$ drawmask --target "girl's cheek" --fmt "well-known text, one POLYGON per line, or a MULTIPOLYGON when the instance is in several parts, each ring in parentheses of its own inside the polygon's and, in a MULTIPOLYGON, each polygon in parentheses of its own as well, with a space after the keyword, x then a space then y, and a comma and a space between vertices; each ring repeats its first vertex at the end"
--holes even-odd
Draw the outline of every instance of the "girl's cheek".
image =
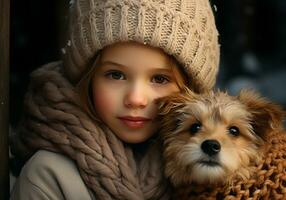
POLYGON ((103 108, 101 107, 108 108, 110 103, 110 101, 109 103, 108 98, 104 98, 103 96, 98 96, 94 98, 94 104, 96 109, 99 108, 103 108))
POLYGON ((180 91, 179 87, 177 85, 173 84, 168 87, 164 88, 157 88, 154 93, 155 93, 156 98, 155 99, 168 96, 172 94, 180 91))
MULTIPOLYGON (((114 99, 115 98, 111 96, 109 92, 102 90, 99 91, 94 93, 93 101, 95 108, 96 111, 99 112, 103 111, 108 112, 113 107, 114 103, 112 99, 114 99)), ((101 115, 104 113, 97 113, 101 115)))

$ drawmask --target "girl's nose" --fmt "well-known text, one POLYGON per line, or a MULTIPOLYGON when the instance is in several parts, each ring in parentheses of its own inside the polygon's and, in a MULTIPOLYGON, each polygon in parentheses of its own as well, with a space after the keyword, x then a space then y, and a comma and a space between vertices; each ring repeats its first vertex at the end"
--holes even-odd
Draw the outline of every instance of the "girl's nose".
POLYGON ((145 108, 148 102, 148 98, 146 94, 147 94, 143 87, 137 86, 130 88, 126 94, 124 100, 124 105, 129 108, 145 108))

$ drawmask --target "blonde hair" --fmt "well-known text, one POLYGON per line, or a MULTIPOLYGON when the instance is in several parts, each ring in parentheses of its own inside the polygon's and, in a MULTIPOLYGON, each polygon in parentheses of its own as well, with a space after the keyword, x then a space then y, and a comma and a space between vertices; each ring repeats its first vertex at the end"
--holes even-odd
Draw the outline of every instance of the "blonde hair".
MULTIPOLYGON (((95 111, 92 99, 92 81, 96 67, 100 62, 101 57, 101 53, 99 52, 92 63, 90 63, 89 69, 82 78, 79 82, 76 87, 77 92, 78 92, 83 109, 87 112, 89 116, 95 119, 99 119, 98 118, 95 111)), ((170 65, 172 71, 175 78, 175 82, 180 90, 182 92, 188 83, 187 75, 186 75, 177 61, 173 57, 166 54, 168 57, 168 61, 170 65)))

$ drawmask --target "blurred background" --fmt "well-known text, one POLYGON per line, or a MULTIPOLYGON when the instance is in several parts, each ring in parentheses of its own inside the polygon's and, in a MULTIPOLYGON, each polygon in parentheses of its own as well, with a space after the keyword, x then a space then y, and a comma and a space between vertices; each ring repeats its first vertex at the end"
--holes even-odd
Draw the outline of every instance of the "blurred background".
MULTIPOLYGON (((215 15, 218 29, 220 33, 221 54, 220 69, 216 88, 226 89, 232 94, 236 94, 242 88, 252 88, 257 90, 270 99, 281 104, 286 108, 286 91, 284 90, 286 86, 286 0, 212 0, 211 2, 215 15)), ((67 12, 69 5, 69 0, 51 0, 47 1, 31 0, 19 1, 11 1, 11 50, 10 54, 11 58, 10 97, 10 117, 11 125, 14 126, 19 120, 22 109, 23 97, 28 85, 30 72, 36 68, 48 62, 60 59, 60 51, 63 46, 63 36, 66 30, 67 12)))

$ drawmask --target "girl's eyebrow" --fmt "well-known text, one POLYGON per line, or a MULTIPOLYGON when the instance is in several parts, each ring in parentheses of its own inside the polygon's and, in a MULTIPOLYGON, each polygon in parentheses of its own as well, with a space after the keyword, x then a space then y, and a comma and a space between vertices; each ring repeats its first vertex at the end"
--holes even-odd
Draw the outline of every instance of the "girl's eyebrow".
MULTIPOLYGON (((106 60, 108 61, 105 61, 101 62, 101 64, 102 66, 107 65, 111 65, 123 68, 129 67, 123 64, 112 61, 106 60)), ((172 71, 171 69, 163 66, 162 67, 158 67, 153 69, 155 71, 159 71, 171 73, 172 71)))
POLYGON ((112 65, 120 67, 125 67, 125 65, 111 61, 105 61, 100 63, 102 64, 100 65, 112 65))

